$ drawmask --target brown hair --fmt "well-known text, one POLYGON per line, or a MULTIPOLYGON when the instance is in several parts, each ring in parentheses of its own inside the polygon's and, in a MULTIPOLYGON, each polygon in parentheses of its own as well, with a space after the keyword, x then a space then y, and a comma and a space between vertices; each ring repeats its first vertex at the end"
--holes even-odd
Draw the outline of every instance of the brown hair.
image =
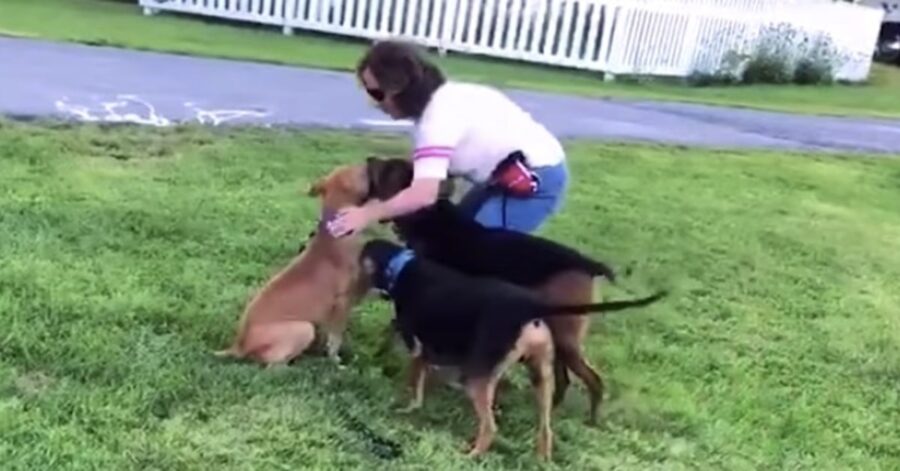
POLYGON ((391 95, 397 107, 408 118, 420 118, 432 95, 446 80, 439 68, 427 60, 417 47, 410 43, 397 40, 383 40, 373 45, 361 59, 357 65, 356 75, 360 76, 367 67, 383 90, 391 95))

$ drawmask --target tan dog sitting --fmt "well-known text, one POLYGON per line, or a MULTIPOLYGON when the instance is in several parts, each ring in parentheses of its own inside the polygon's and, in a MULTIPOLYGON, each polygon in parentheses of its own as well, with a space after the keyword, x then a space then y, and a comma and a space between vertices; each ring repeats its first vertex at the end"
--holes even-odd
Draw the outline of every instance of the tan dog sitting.
POLYGON ((306 248, 260 290, 247 306, 237 332, 236 339, 231 347, 215 354, 222 357, 247 358, 270 366, 286 363, 302 354, 315 341, 315 326, 321 326, 326 333, 326 349, 329 357, 339 362, 338 353, 351 309, 359 302, 368 287, 359 285, 358 259, 361 247, 360 234, 352 234, 336 240, 323 226, 340 208, 361 203, 360 196, 370 194, 369 181, 365 165, 349 165, 338 168, 309 188, 309 196, 319 196, 322 210, 318 229, 306 248))

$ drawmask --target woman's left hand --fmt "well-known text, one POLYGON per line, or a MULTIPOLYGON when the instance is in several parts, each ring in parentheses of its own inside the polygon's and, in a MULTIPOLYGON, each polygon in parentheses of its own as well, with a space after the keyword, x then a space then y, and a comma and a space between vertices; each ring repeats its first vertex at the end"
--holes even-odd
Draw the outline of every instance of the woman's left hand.
POLYGON ((334 219, 328 223, 329 232, 335 237, 341 237, 363 229, 371 223, 372 217, 368 208, 364 206, 362 207, 350 207, 339 210, 334 219))

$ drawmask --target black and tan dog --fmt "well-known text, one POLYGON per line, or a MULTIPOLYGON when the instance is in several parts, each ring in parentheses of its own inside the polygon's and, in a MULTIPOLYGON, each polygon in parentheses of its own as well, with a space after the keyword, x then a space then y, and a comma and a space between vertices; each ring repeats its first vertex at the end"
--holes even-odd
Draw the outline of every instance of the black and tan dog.
MULTIPOLYGON (((394 219, 395 232, 418 254, 469 275, 495 277, 535 291, 548 303, 559 305, 589 304, 594 301, 594 279, 601 276, 613 282, 616 276, 610 267, 560 243, 536 235, 498 228, 488 228, 461 214, 449 200, 443 199, 436 204, 406 216, 394 219)), ((552 332, 556 352, 554 365, 556 382, 554 404, 561 402, 569 385, 569 369, 581 379, 587 388, 590 400, 588 423, 595 423, 604 390, 602 379, 584 356, 582 346, 591 321, 587 316, 562 315, 546 320, 552 332)), ((381 199, 389 198, 409 185, 412 175, 411 163, 401 159, 371 159, 367 162, 369 176, 381 199)))
POLYGON ((479 456, 489 448, 496 430, 492 408, 497 381, 514 362, 525 361, 538 399, 539 415, 538 454, 549 459, 552 443, 550 420, 553 385, 552 361, 554 354, 552 335, 542 319, 565 315, 582 315, 594 312, 608 312, 649 305, 664 297, 664 291, 636 300, 561 306, 546 303, 537 293, 498 279, 468 276, 414 254, 411 250, 385 240, 373 240, 366 243, 361 252, 362 273, 369 278, 363 283, 387 294, 394 304, 396 325, 407 347, 412 353, 410 383, 414 389, 414 397, 407 411, 422 406, 427 366, 448 366, 461 368, 465 388, 478 417, 478 431, 469 456, 479 456))

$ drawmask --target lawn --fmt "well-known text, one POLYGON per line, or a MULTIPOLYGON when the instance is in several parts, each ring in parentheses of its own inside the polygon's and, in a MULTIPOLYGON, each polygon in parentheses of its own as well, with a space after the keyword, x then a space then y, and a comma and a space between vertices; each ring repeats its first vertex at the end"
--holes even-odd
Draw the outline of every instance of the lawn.
MULTIPOLYGON (((302 194, 308 183, 334 166, 369 154, 402 152, 406 144, 393 137, 279 130, 107 127, 0 121, 0 326, 0 460, 5 470, 92 469, 508 469, 532 467, 534 412, 521 368, 500 398, 499 437, 491 454, 471 464, 459 452, 475 425, 469 404, 458 391, 435 384, 422 411, 405 417, 392 410, 402 398, 402 349, 381 357, 374 353, 391 312, 382 300, 370 300, 356 308, 348 341, 351 354, 347 370, 338 370, 322 357, 310 356, 287 368, 271 371, 215 358, 209 352, 228 344, 242 306, 255 289, 288 260, 314 224, 316 201, 302 194)), ((557 469, 897 469, 900 413, 900 328, 900 160, 746 152, 715 152, 681 148, 569 142, 575 184, 564 211, 542 232, 620 267, 635 267, 621 289, 603 288, 614 298, 670 285, 674 297, 655 307, 595 319, 585 350, 606 377, 609 395, 598 428, 585 426, 586 398, 578 383, 554 415, 557 469)))
MULTIPOLYGON (((150 18, 142 16, 136 4, 103 0, 3 0, 0 4, 0 34, 4 34, 218 57, 264 61, 341 70, 353 69, 365 43, 319 35, 303 34, 293 37, 284 37, 277 28, 259 28, 243 23, 238 26, 205 21, 202 17, 185 17, 167 14, 150 18)), ((604 83, 599 75, 511 62, 480 59, 453 54, 439 61, 453 77, 491 83, 507 87, 531 89, 591 96, 667 100, 745 107, 796 113, 900 118, 900 68, 875 64, 869 85, 813 87, 791 86, 691 87, 670 83, 604 83)))

